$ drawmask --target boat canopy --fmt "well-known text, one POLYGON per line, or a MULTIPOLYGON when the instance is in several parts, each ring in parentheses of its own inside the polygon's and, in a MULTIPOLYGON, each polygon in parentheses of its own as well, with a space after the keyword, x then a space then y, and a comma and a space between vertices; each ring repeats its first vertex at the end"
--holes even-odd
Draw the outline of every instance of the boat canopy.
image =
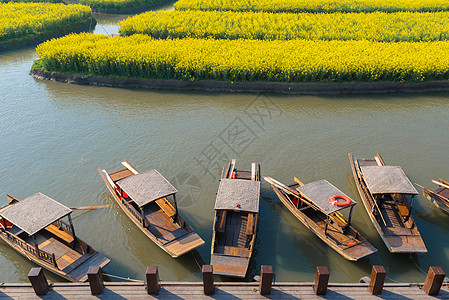
POLYGON ((259 211, 260 185, 260 181, 237 179, 222 179, 220 183, 214 209, 217 210, 231 210, 244 211, 258 213, 259 211))
POLYGON ((151 202, 160 198, 174 194, 179 191, 169 183, 157 170, 153 169, 142 173, 132 175, 122 179, 115 183, 135 202, 141 207, 142 207, 151 202))
POLYGON ((340 210, 356 204, 356 202, 349 197, 340 190, 326 180, 320 180, 313 182, 309 183, 297 188, 298 191, 305 197, 312 202, 322 211, 327 214, 330 214, 340 210), (342 195, 347 197, 351 200, 351 204, 347 206, 342 207, 338 206, 332 204, 329 199, 335 195, 342 195))
POLYGON ((373 194, 405 194, 416 195, 419 193, 417 191, 405 174, 401 167, 397 166, 361 166, 361 171, 366 183, 369 190, 373 194))
POLYGON ((72 210, 47 196, 41 193, 37 193, 7 207, 0 212, 0 216, 6 219, 30 235, 34 234, 48 226, 52 223, 66 216, 72 212, 72 210))

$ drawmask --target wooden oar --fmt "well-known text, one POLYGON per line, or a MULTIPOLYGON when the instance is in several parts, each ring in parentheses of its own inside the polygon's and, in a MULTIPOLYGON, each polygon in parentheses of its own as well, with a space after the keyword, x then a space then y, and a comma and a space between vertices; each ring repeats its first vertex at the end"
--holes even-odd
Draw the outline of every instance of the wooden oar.
POLYGON ((449 189, 449 186, 438 181, 434 180, 432 180, 432 182, 442 187, 449 189))
POLYGON ((125 160, 126 161, 124 161, 120 163, 124 166, 134 174, 138 174, 138 171, 133 167, 132 167, 130 163, 125 160))
POLYGON ((109 207, 112 204, 104 204, 106 205, 90 206, 73 207, 70 207, 70 209, 75 210, 91 210, 103 208, 109 207))
POLYGON ((277 186, 287 192, 296 196, 300 196, 299 192, 291 188, 276 180, 270 177, 264 176, 262 176, 262 180, 263 179, 269 183, 273 185, 277 186))
POLYGON ((306 202, 309 206, 316 210, 320 210, 313 202, 308 199, 304 197, 302 197, 300 192, 291 188, 280 182, 270 177, 261 176, 264 180, 273 185, 296 197, 301 198, 301 202, 302 201, 306 202))
POLYGON ((294 177, 294 181, 300 185, 301 186, 303 186, 305 184, 303 183, 296 177, 294 177))

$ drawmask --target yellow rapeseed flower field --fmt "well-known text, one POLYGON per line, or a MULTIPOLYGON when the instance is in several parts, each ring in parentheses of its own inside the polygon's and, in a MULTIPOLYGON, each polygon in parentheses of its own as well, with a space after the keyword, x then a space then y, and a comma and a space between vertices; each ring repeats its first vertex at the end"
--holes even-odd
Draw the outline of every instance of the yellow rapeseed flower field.
POLYGON ((62 32, 68 27, 73 27, 86 22, 92 18, 91 10, 89 7, 81 5, 72 5, 45 3, 0 3, 0 42, 24 37, 37 38, 52 32, 62 32))
POLYGON ((235 81, 325 82, 358 81, 382 81, 386 80, 415 82, 420 81, 449 79, 449 41, 388 43, 367 41, 347 41, 281 40, 268 41, 258 40, 246 40, 182 39, 155 39, 148 36, 138 34, 127 37, 112 37, 85 33, 70 35, 42 43, 36 48, 40 59, 38 65, 49 71, 76 72, 106 76, 111 75, 129 77, 193 80, 204 79, 235 81))
POLYGON ((375 12, 371 13, 284 13, 195 11, 151 11, 131 17, 119 22, 120 35, 129 35, 137 33, 146 34, 156 38, 185 38, 183 37, 226 39, 256 39, 271 40, 278 39, 283 40, 296 39, 327 40, 365 40, 389 42, 446 40, 449 36, 449 12, 425 13, 402 12, 394 13, 375 12))
POLYGON ((415 11, 419 12, 428 11, 444 11, 449 10, 449 1, 445 0, 312 0, 219 0, 180 0, 174 4, 177 10, 206 10, 229 11, 254 11, 277 12, 324 12, 328 13, 333 12, 365 12, 382 11, 386 12, 409 11, 415 11))

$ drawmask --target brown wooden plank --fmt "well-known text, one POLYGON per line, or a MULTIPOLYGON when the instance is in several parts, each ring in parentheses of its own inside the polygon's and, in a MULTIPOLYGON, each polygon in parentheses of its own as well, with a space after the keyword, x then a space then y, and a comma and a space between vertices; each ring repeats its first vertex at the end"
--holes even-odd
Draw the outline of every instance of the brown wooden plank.
POLYGON ((45 228, 46 230, 65 241, 69 244, 73 242, 74 241, 74 237, 69 233, 59 228, 53 224, 51 224, 45 228))

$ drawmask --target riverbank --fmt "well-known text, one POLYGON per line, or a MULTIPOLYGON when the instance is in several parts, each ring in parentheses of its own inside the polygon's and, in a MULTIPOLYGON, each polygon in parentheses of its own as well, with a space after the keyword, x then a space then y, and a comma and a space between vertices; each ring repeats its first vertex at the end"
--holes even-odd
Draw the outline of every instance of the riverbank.
POLYGON ((185 80, 163 79, 127 78, 117 78, 97 76, 69 74, 32 69, 29 74, 38 80, 49 80, 67 83, 83 85, 100 86, 122 88, 136 88, 170 90, 194 90, 218 92, 257 93, 274 93, 300 95, 352 94, 379 93, 408 93, 449 91, 449 81, 431 81, 415 83, 385 82, 354 82, 332 83, 294 83, 272 82, 238 82, 205 80, 183 81, 185 80))

